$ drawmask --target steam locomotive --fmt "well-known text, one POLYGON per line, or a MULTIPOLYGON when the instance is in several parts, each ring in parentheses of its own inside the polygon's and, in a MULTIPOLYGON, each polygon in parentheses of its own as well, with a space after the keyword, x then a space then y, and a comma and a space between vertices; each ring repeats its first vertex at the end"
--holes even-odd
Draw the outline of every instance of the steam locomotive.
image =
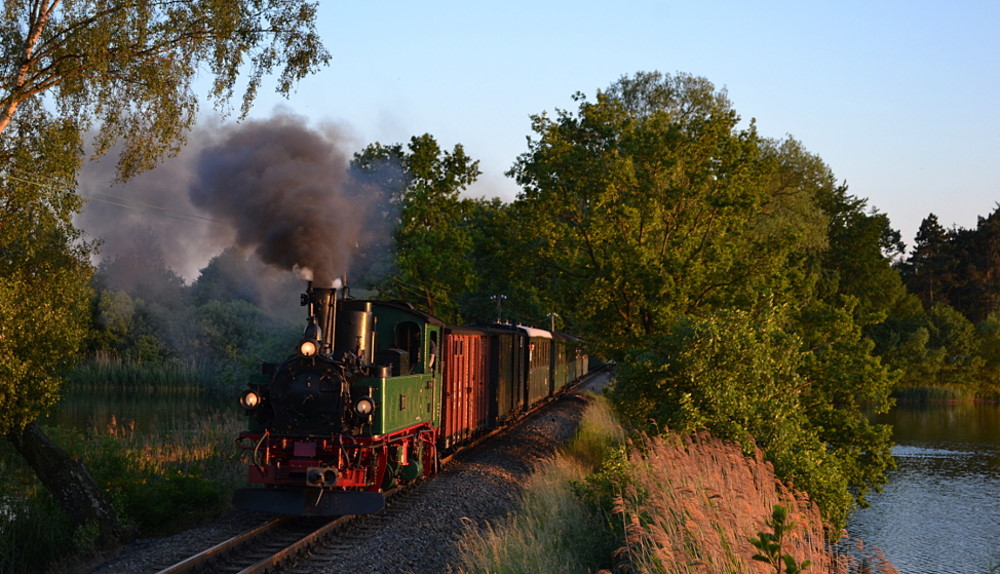
POLYGON ((555 395, 588 372, 588 360, 576 339, 540 329, 502 324, 480 327, 452 327, 403 303, 349 299, 336 289, 314 287, 310 282, 301 303, 309 309, 307 325, 296 352, 280 364, 266 363, 238 400, 250 419, 247 431, 240 434, 236 442, 248 452, 248 482, 258 486, 239 489, 234 496, 235 507, 281 514, 325 516, 374 513, 384 508, 383 490, 438 473, 439 457, 522 415, 538 403, 555 395))

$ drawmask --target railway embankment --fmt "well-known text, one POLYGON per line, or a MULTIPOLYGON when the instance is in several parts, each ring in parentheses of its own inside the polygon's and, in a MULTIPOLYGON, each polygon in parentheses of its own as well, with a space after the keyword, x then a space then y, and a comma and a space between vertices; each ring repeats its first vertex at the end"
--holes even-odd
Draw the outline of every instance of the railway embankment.
POLYGON ((667 436, 626 442, 607 405, 595 400, 587 409, 577 434, 558 458, 543 466, 527 485, 516 513, 485 531, 470 531, 463 541, 463 572, 564 572, 751 573, 807 571, 842 574, 892 574, 898 571, 880 555, 839 531, 832 536, 823 523, 818 508, 804 495, 780 482, 759 450, 748 458, 737 445, 727 443, 704 433, 689 437, 667 436))

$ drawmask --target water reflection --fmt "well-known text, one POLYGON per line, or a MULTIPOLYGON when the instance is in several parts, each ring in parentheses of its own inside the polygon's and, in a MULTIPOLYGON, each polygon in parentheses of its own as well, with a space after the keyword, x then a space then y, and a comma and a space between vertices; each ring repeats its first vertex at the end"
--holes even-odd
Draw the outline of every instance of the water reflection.
POLYGON ((1000 563, 1000 496, 1000 407, 993 405, 962 405, 901 406, 877 421, 893 424, 897 446, 893 451, 898 465, 883 493, 871 496, 872 508, 858 511, 849 524, 850 534, 884 550, 886 557, 902 572, 908 574, 981 574, 1000 563))

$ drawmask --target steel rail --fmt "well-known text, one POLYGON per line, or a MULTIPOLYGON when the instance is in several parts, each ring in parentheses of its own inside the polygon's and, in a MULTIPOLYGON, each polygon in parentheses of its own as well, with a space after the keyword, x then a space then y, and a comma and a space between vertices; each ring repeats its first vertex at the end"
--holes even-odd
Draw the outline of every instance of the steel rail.
POLYGON ((272 529, 287 520, 287 516, 280 516, 243 533, 229 539, 158 572, 157 574, 178 574, 191 571, 203 565, 226 552, 251 540, 272 529))
POLYGON ((297 541, 276 552, 254 564, 240 571, 239 574, 264 574, 272 568, 293 557, 312 544, 355 517, 354 514, 340 517, 330 521, 311 533, 307 534, 297 541))

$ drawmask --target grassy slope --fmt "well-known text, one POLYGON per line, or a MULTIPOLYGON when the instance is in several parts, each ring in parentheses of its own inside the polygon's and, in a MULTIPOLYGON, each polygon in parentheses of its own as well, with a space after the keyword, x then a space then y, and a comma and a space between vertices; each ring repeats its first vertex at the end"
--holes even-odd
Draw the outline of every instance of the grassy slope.
POLYGON ((767 522, 776 504, 787 508, 793 526, 783 540, 781 551, 797 563, 812 562, 807 572, 894 574, 896 570, 876 553, 835 552, 829 544, 818 510, 802 495, 780 483, 762 456, 744 457, 738 448, 707 435, 643 439, 641 444, 627 443, 604 400, 596 399, 589 408, 576 438, 561 457, 542 469, 527 488, 520 511, 485 532, 470 531, 462 542, 465 556, 463 572, 516 573, 541 572, 593 572, 604 571, 652 573, 729 573, 776 572, 772 565, 752 559, 757 551, 749 540, 774 531, 767 522))

